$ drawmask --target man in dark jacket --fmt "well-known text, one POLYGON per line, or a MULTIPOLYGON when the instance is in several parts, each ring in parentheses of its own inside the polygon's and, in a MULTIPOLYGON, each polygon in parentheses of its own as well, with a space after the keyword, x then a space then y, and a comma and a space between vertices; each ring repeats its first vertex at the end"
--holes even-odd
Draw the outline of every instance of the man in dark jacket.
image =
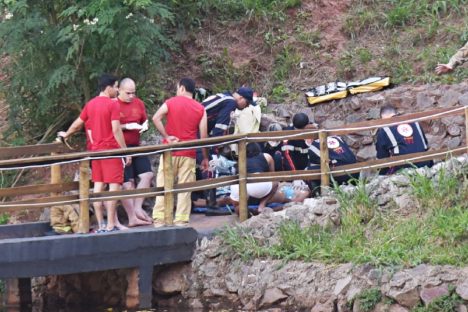
MULTIPOLYGON (((423 152, 428 150, 428 144, 424 133, 418 122, 406 123, 393 126, 389 126, 380 128, 377 133, 376 145, 377 155, 377 159, 388 158, 394 156, 404 155, 414 153, 423 152)), ((381 109, 380 115, 382 119, 386 119, 391 118, 397 114, 396 109, 391 106, 386 106, 381 109)), ((403 165, 394 167, 385 168, 380 171, 380 174, 391 174, 402 168, 410 167, 413 165, 403 165)), ((431 161, 416 162, 414 165, 418 167, 426 166, 431 167, 434 163, 431 161)))
POLYGON ((207 113, 208 123, 208 135, 211 137, 221 136, 226 134, 231 120, 231 113, 237 109, 241 110, 253 103, 253 90, 248 87, 242 87, 232 94, 230 92, 220 93, 209 97, 205 100, 202 103, 207 113))
MULTIPOLYGON (((339 136, 331 136, 327 138, 327 142, 329 157, 329 165, 331 172, 335 169, 340 166, 353 164, 357 162, 356 158, 354 154, 346 142, 339 136)), ((320 142, 318 139, 313 141, 310 147, 310 152, 309 156, 311 161, 311 163, 307 169, 311 170, 316 169, 320 169, 320 142)), ((359 178, 359 173, 352 174, 334 177, 334 180, 339 184, 343 184, 354 178, 357 179, 359 178)), ((317 186, 320 184, 316 181, 315 181, 317 186)))
MULTIPOLYGON (((282 149, 287 162, 287 167, 291 170, 304 170, 308 166, 310 162, 309 155, 309 144, 303 139, 289 139, 283 142, 282 149)), ((305 129, 309 122, 308 116, 304 113, 298 113, 293 116, 293 126, 283 130, 292 130, 305 129)))

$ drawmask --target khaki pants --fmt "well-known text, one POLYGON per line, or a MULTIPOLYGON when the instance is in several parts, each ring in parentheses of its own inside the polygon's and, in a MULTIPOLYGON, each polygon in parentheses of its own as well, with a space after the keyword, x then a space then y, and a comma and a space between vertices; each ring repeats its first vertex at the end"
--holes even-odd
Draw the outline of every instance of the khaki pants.
MULTIPOLYGON (((194 158, 179 156, 173 156, 172 161, 175 183, 179 183, 194 182, 196 178, 195 176, 196 162, 194 158)), ((174 222, 180 221, 183 222, 188 222, 189 220, 191 209, 191 192, 177 194, 177 204, 174 222)), ((156 196, 156 201, 153 210, 153 219, 156 221, 164 221, 164 196, 156 196)), ((161 156, 157 174, 156 185, 160 187, 164 186, 163 160, 163 156, 161 156)))

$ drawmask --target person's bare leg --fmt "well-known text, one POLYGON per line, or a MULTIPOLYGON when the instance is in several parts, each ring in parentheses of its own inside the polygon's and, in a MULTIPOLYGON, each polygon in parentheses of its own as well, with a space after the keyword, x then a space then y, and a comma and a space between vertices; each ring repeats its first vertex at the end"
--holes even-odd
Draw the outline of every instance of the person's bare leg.
MULTIPOLYGON (((143 220, 150 223, 147 224, 152 224, 152 218, 146 213, 142 207, 144 201, 144 197, 139 197, 141 198, 135 198, 133 208, 134 206, 135 213, 138 219, 143 220)), ((154 176, 153 172, 147 172, 139 175, 140 180, 137 186, 137 189, 148 188, 151 186, 151 182, 154 176)))
MULTIPOLYGON (((116 227, 121 230, 125 229, 129 229, 128 228, 122 225, 118 219, 118 217, 116 213, 116 207, 117 201, 115 200, 111 200, 105 202, 108 218, 107 230, 111 230, 115 227, 116 227)), ((109 186, 109 191, 117 191, 121 190, 121 185, 118 183, 110 183, 109 186)))
MULTIPOLYGON (((122 204, 127 214, 128 218, 128 226, 131 227, 137 226, 148 225, 152 223, 145 220, 141 220, 137 215, 135 205, 135 200, 136 199, 133 198, 129 199, 124 199, 122 200, 122 204)), ((135 189, 133 181, 129 181, 124 183, 123 182, 122 188, 125 190, 131 190, 135 189)), ((116 223, 118 223, 121 225, 119 221, 117 219, 116 223)), ((120 228, 118 225, 117 226, 120 228)))
POLYGON ((235 212, 238 216, 239 214, 239 202, 234 200, 231 197, 230 200, 231 203, 234 207, 235 212))
MULTIPOLYGON (((104 228, 104 224, 103 207, 103 203, 100 201, 93 203, 94 210, 98 224, 98 230, 104 228)), ((102 182, 95 182, 94 185, 94 193, 97 193, 103 191, 105 184, 102 182)))
POLYGON ((273 183, 272 188, 269 194, 261 199, 258 206, 258 212, 260 213, 266 210, 266 205, 269 201, 275 194, 278 187, 278 182, 271 182, 273 183))

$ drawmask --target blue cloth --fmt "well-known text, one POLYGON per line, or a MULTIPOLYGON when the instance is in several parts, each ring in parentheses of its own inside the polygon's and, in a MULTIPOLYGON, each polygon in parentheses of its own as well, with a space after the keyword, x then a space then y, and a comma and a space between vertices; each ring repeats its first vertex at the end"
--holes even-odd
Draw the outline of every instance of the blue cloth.
MULTIPOLYGON (((192 210, 193 213, 204 213, 207 211, 208 207, 193 207, 192 210)), ((270 203, 266 205, 268 206, 266 207, 273 208, 271 209, 283 206, 283 204, 281 203, 270 203)), ((221 207, 217 208, 222 210, 234 212, 234 207, 231 205, 230 205, 226 207, 221 207)), ((251 211, 255 211, 258 209, 258 205, 248 205, 248 210, 251 211)))

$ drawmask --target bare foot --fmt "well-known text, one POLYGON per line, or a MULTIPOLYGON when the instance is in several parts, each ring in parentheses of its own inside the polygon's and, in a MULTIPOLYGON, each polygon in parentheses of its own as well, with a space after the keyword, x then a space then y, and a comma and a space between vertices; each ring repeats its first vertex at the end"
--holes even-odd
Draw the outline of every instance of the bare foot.
POLYGON ((120 223, 116 224, 115 227, 116 227, 120 230, 128 230, 128 227, 125 226, 120 223))
POLYGON ((137 218, 144 221, 151 222, 152 224, 152 218, 142 209, 135 211, 135 213, 137 218))
POLYGON ((128 227, 132 227, 148 225, 152 224, 152 219, 151 221, 143 220, 136 218, 135 220, 129 221, 128 227))

